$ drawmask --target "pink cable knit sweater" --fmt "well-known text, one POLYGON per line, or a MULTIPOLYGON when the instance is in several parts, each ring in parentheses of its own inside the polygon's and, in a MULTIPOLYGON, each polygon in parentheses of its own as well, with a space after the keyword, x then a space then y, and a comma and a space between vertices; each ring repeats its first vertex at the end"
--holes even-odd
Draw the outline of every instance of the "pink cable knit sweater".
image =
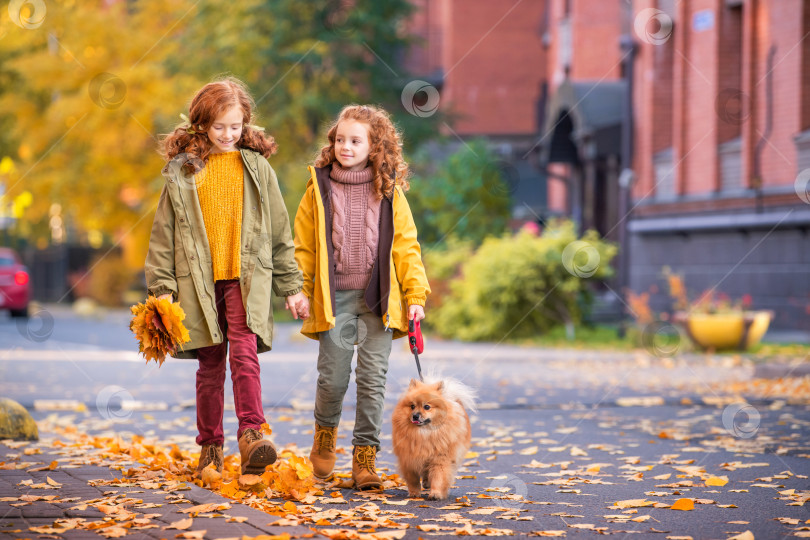
POLYGON ((379 231, 379 219, 380 203, 374 189, 372 168, 368 167, 361 171, 352 171, 342 168, 336 161, 332 166, 330 177, 332 181, 332 240, 336 265, 335 278, 336 290, 365 289, 369 282, 377 255, 379 231))

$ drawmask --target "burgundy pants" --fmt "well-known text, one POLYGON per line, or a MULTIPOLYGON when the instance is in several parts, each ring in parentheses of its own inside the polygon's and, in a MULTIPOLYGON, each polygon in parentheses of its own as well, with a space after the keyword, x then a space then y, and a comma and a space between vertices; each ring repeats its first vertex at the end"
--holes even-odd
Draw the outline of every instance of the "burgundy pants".
POLYGON ((260 368, 257 353, 257 336, 248 328, 240 288, 239 280, 220 280, 215 283, 216 304, 219 325, 226 338, 221 344, 198 349, 199 368, 196 375, 196 394, 198 435, 196 441, 199 445, 207 444, 224 445, 223 419, 224 405, 224 387, 226 372, 226 353, 230 344, 230 365, 236 414, 239 422, 237 438, 248 428, 258 429, 265 421, 261 400, 260 368))

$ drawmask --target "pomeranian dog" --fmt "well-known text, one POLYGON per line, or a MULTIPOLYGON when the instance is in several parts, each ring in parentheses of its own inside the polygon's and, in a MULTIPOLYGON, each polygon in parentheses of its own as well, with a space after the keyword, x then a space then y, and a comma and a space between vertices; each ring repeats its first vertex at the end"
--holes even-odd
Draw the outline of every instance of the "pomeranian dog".
POLYGON ((423 488, 429 491, 428 499, 446 499, 457 470, 471 444, 471 428, 467 410, 475 412, 475 394, 472 389, 453 379, 444 378, 425 382, 411 380, 409 387, 396 406, 392 415, 392 440, 393 450, 398 459, 400 472, 407 485, 409 497, 419 497, 423 488))

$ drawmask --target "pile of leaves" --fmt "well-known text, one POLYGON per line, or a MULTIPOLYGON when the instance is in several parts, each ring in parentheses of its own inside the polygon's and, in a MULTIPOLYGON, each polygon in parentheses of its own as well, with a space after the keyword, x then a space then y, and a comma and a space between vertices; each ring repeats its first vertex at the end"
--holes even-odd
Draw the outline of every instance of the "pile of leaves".
POLYGON ((145 303, 140 303, 130 308, 133 315, 130 325, 130 330, 134 333, 139 345, 139 351, 147 361, 154 360, 161 366, 165 359, 166 355, 174 353, 179 345, 182 351, 182 344, 187 343, 190 339, 189 333, 182 322, 185 318, 185 314, 179 303, 173 303, 167 299, 158 299, 151 295, 145 303))

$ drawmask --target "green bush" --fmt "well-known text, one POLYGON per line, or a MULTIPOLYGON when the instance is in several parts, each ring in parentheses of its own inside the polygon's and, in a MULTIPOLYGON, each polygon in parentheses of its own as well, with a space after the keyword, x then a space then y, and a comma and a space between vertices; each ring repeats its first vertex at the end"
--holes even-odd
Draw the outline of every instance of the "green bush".
POLYGON ((474 250, 471 241, 460 240, 456 236, 449 237, 441 248, 429 248, 423 251, 423 260, 429 280, 431 291, 428 307, 431 311, 439 308, 450 293, 450 288, 452 281, 460 277, 462 264, 472 256, 474 250))
POLYGON ((613 273, 609 263, 616 253, 616 247, 600 239, 595 231, 588 231, 581 239, 577 239, 572 222, 558 222, 548 226, 540 237, 524 230, 516 235, 487 239, 475 253, 462 264, 461 275, 450 282, 450 291, 431 317, 437 331, 444 336, 464 340, 495 340, 531 337, 548 331, 560 324, 571 330, 581 321, 583 313, 589 306, 588 281, 607 278, 613 273))

